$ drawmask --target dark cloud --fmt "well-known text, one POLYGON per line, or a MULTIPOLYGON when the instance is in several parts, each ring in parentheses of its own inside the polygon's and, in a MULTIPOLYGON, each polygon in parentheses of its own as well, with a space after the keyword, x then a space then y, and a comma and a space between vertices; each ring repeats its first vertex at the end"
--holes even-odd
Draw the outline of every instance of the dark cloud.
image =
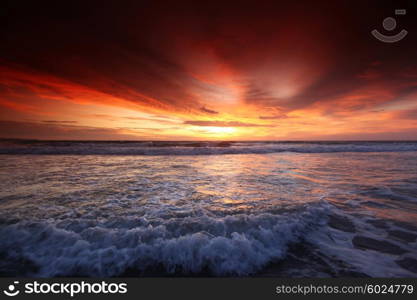
POLYGON ((205 113, 214 115, 219 113, 219 112, 209 109, 204 106, 200 108, 201 111, 205 113))
MULTIPOLYGON (((190 64, 210 64, 199 60, 198 51, 208 51, 246 82, 245 101, 259 105, 282 106, 288 110, 299 108, 344 94, 360 86, 361 82, 357 75, 364 74, 369 63, 382 60, 387 75, 395 63, 401 66, 417 65, 412 59, 417 41, 411 37, 402 42, 401 46, 390 48, 372 39, 368 29, 380 25, 382 16, 392 12, 400 3, 382 5, 380 1, 345 3, 334 3, 330 1, 311 3, 301 1, 294 4, 273 1, 247 2, 236 4, 214 3, 209 4, 180 2, 162 4, 149 1, 129 1, 121 4, 90 1, 73 1, 63 7, 55 2, 29 3, 18 1, 7 1, 3 19, 1 56, 3 64, 20 66, 27 69, 47 73, 107 94, 161 109, 213 114, 217 112, 202 105, 199 95, 212 87, 209 83, 197 81, 186 66, 190 64), (295 96, 274 90, 280 80, 283 85, 302 85, 295 96), (312 81, 304 86, 300 83, 312 81)), ((412 20, 414 12, 411 8, 402 25, 416 25, 412 20)), ((58 93, 63 93, 45 82, 42 88, 58 93)))

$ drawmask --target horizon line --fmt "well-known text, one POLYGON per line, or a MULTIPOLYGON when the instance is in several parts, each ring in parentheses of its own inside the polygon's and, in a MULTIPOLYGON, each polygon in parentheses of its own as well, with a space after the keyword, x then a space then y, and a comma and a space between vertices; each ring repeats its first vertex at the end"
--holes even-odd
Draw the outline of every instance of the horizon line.
POLYGON ((330 140, 316 139, 318 140, 310 139, 305 139, 283 140, 237 140, 149 140, 143 139, 139 140, 129 139, 107 139, 109 140, 101 139, 47 139, 25 138, 6 138, 0 137, 0 141, 24 141, 47 142, 133 142, 195 142, 214 142, 218 143, 227 142, 283 142, 281 143, 290 142, 417 142, 417 139, 413 140, 404 139, 398 140, 384 140, 380 139, 376 140, 368 139, 350 139, 330 140))

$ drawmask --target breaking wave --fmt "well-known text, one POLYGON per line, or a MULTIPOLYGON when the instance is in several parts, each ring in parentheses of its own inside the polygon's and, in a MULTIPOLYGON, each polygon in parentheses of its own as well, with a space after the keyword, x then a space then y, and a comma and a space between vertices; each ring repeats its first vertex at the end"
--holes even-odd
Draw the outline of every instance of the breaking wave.
POLYGON ((0 252, 7 254, 7 259, 13 261, 29 261, 37 267, 33 275, 46 277, 57 276, 118 276, 130 269, 145 271, 156 266, 162 267, 165 272, 189 274, 205 272, 216 275, 246 275, 255 272, 270 262, 285 257, 288 244, 295 242, 321 222, 328 207, 322 203, 290 214, 276 215, 267 213, 244 215, 229 215, 221 218, 203 217, 190 217, 151 221, 144 218, 116 220, 101 222, 84 219, 66 219, 59 221, 31 221, 7 222, 0 226, 1 243, 0 252))

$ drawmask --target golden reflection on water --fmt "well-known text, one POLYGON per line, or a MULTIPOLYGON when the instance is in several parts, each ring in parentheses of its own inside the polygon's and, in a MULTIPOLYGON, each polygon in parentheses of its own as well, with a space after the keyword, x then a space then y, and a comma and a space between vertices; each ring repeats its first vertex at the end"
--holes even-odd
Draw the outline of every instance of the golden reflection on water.
POLYGON ((407 219, 416 219, 416 172, 417 166, 412 153, 348 153, 314 154, 276 153, 263 155, 251 154, 227 155, 176 156, 45 156, 9 157, 4 162, 0 177, 1 185, 0 196, 4 199, 20 199, 12 201, 3 201, 2 207, 20 207, 24 214, 45 214, 40 207, 54 207, 57 214, 72 213, 85 216, 87 210, 99 210, 111 214, 125 214, 152 215, 156 209, 169 215, 182 214, 196 214, 199 210, 229 214, 240 213, 275 212, 296 209, 311 203, 326 201, 347 211, 386 218, 407 219))

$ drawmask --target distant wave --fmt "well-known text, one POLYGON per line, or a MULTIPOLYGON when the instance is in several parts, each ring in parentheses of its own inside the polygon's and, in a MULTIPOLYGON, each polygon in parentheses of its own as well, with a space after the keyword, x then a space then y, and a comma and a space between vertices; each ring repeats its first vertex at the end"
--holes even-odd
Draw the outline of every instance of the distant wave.
POLYGON ((394 152, 417 151, 417 142, 125 142, 121 141, 113 142, 93 142, 88 141, 84 142, 62 141, 2 141, 0 144, 0 154, 30 154, 53 155, 211 155, 234 154, 261 154, 285 152, 304 153, 327 153, 350 152, 394 152))

